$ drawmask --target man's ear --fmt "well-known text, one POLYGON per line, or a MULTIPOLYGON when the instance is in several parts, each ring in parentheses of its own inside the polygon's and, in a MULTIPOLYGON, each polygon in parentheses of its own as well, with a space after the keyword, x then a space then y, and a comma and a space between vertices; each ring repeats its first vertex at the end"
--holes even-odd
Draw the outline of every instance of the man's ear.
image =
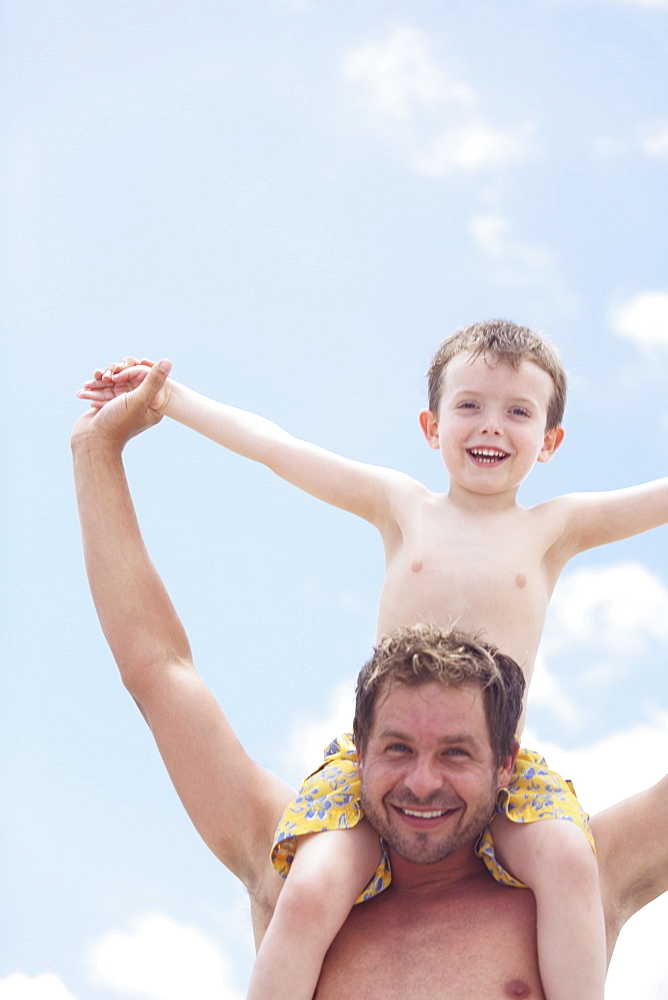
POLYGON ((431 410, 425 409, 419 412, 419 423, 428 445, 432 448, 438 450, 440 444, 438 434, 438 420, 431 410))
POLYGON ((558 448, 559 448, 563 441, 565 436, 565 431, 563 427, 557 426, 548 431, 545 436, 543 446, 538 457, 538 462, 549 462, 558 448))
POLYGON ((513 750, 502 762, 498 770, 498 789, 505 788, 508 786, 512 778, 516 761, 520 747, 519 740, 515 739, 513 743, 513 750))

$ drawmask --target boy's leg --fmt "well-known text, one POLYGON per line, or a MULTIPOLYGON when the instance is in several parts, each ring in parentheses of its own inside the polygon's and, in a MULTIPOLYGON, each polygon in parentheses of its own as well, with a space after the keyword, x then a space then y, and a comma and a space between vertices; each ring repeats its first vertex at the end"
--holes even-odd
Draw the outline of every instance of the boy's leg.
POLYGON ((306 835, 298 838, 298 845, 289 875, 280 893, 275 912, 260 947, 251 979, 247 1000, 312 1000, 325 954, 356 900, 371 878, 381 858, 379 837, 363 819, 353 828, 306 835))
POLYGON ((511 874, 531 888, 536 898, 538 952, 540 973, 547 1000, 603 1000, 606 966, 605 927, 596 859, 586 835, 576 823, 560 819, 546 819, 528 823, 515 823, 500 813, 494 818, 491 827, 497 859, 511 874))

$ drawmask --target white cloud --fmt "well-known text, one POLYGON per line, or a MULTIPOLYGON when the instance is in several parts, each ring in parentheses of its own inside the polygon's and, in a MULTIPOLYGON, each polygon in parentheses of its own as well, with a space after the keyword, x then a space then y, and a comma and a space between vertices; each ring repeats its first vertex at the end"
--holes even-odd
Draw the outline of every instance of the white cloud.
POLYGON ((650 350, 654 348, 668 346, 668 293, 660 291, 648 291, 639 294, 611 311, 611 325, 616 334, 634 340, 641 349, 650 350))
POLYGON ((523 240, 514 232, 512 222, 500 211, 486 211, 474 215, 470 224, 471 233, 476 244, 494 266, 494 279, 499 283, 519 287, 541 286, 550 290, 564 303, 570 303, 570 298, 558 276, 558 265, 551 250, 544 245, 534 244, 523 240))
POLYGON ((426 176, 439 177, 454 169, 474 171, 503 166, 524 158, 529 150, 529 128, 525 125, 514 131, 494 127, 477 117, 459 126, 456 126, 433 138, 431 143, 425 143, 423 150, 414 149, 413 163, 417 171, 426 176))
POLYGON ((36 977, 29 977, 21 973, 15 973, 0 981, 0 1000, 77 1000, 74 996, 65 986, 62 981, 56 974, 50 973, 42 974, 36 977))
POLYGON ((525 121, 513 129, 491 125, 480 110, 477 93, 466 82, 450 80, 432 56, 426 34, 414 28, 402 27, 396 29, 385 39, 368 43, 349 51, 344 60, 342 74, 366 115, 371 130, 381 135, 416 172, 424 176, 440 177, 454 170, 473 172, 501 167, 525 158, 534 151, 530 127, 525 121))
POLYGON ((650 124, 639 124, 631 134, 601 135, 594 140, 595 149, 603 156, 607 158, 614 158, 628 154, 640 152, 651 159, 662 160, 668 160, 668 121, 660 120, 650 124))
MULTIPOLYGON (((668 122, 661 122, 651 126, 644 127, 641 131, 640 145, 642 150, 650 157, 660 159, 668 159, 668 122)), ((668 0, 666 0, 666 6, 668 6, 668 0)))
POLYGON ((231 966, 217 944, 196 927, 181 924, 160 913, 143 915, 132 922, 129 932, 111 930, 89 948, 88 963, 91 979, 97 984, 115 991, 137 994, 155 1000, 190 1000, 195 997, 199 1000, 241 1000, 241 994, 231 986, 231 966))
MULTIPOLYGON (((607 739, 585 752, 569 751, 557 745, 544 743, 527 729, 523 743, 539 749, 554 770, 573 780, 579 797, 584 807, 593 814, 653 784, 664 776, 668 751, 668 712, 659 714, 653 724, 640 726, 607 739)), ((606 987, 606 1000, 664 1000, 668 993, 668 954, 665 947, 665 931, 668 921, 668 894, 665 894, 633 917, 623 930, 613 957, 606 987)))
POLYGON ((638 912, 623 929, 611 963, 605 994, 606 1000, 664 1000, 668 995, 668 957, 666 953, 666 927, 668 923, 668 899, 665 895, 638 912))
POLYGON ((322 759, 324 749, 334 738, 342 733, 351 731, 354 711, 354 692, 355 682, 352 678, 349 682, 342 682, 332 689, 325 714, 317 718, 300 716, 293 720, 288 738, 284 766, 288 774, 296 774, 295 780, 299 781, 309 773, 314 770, 322 759))
POLYGON ((562 725, 570 730, 576 730, 582 723, 582 712, 577 702, 566 693, 566 688, 548 668, 540 651, 536 660, 535 669, 531 683, 530 694, 530 703, 532 707, 548 707, 562 725))
POLYGON ((585 567, 565 575, 555 590, 551 605, 549 624, 546 630, 545 646, 550 652, 565 649, 575 644, 593 644, 605 654, 615 654, 617 658, 626 658, 630 652, 638 651, 651 641, 668 642, 668 589, 659 577, 640 563, 630 561, 607 566, 585 567))
POLYGON ((557 744, 545 742, 529 726, 523 735, 522 744, 542 752, 552 769, 573 781, 582 804, 592 815, 654 784, 665 775, 668 750, 668 712, 658 712, 655 720, 609 737, 589 749, 580 751, 567 749, 557 744), (638 769, 640 752, 642 756, 642 769, 638 769))
POLYGON ((476 102, 473 90, 465 85, 449 83, 440 69, 432 60, 425 34, 417 29, 405 27, 396 29, 385 41, 367 43, 350 51, 344 61, 343 74, 345 79, 364 88, 368 110, 382 120, 408 121, 412 118, 418 108, 442 108, 448 104, 460 108, 469 108, 476 102))

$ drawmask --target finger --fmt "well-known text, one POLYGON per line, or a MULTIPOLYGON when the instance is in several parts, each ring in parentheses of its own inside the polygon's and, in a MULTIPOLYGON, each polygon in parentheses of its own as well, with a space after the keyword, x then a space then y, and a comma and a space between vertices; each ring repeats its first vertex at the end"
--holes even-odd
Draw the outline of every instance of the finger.
POLYGON ((131 395, 139 401, 139 405, 145 405, 148 401, 148 404, 162 387, 172 367, 172 362, 166 359, 162 359, 158 364, 153 365, 143 382, 131 395))
POLYGON ((95 376, 107 381, 111 380, 113 375, 127 368, 134 366, 139 362, 132 356, 128 356, 119 362, 112 362, 102 370, 96 370, 95 376))
POLYGON ((114 398, 113 392, 110 392, 107 386, 100 388, 85 386, 77 392, 78 398, 85 399, 98 399, 103 401, 107 401, 114 398))
POLYGON ((118 370, 113 375, 111 380, 115 385, 128 384, 128 383, 138 385, 146 376, 148 372, 155 362, 148 364, 138 362, 135 365, 118 370))

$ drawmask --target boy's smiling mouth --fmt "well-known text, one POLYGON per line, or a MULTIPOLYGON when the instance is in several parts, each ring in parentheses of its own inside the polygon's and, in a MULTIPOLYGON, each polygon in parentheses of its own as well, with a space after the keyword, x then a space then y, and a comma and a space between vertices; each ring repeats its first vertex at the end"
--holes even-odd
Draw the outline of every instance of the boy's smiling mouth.
POLYGON ((466 451, 475 462, 483 464, 495 464, 500 462, 509 457, 508 453, 498 449, 486 448, 471 448, 466 451))

